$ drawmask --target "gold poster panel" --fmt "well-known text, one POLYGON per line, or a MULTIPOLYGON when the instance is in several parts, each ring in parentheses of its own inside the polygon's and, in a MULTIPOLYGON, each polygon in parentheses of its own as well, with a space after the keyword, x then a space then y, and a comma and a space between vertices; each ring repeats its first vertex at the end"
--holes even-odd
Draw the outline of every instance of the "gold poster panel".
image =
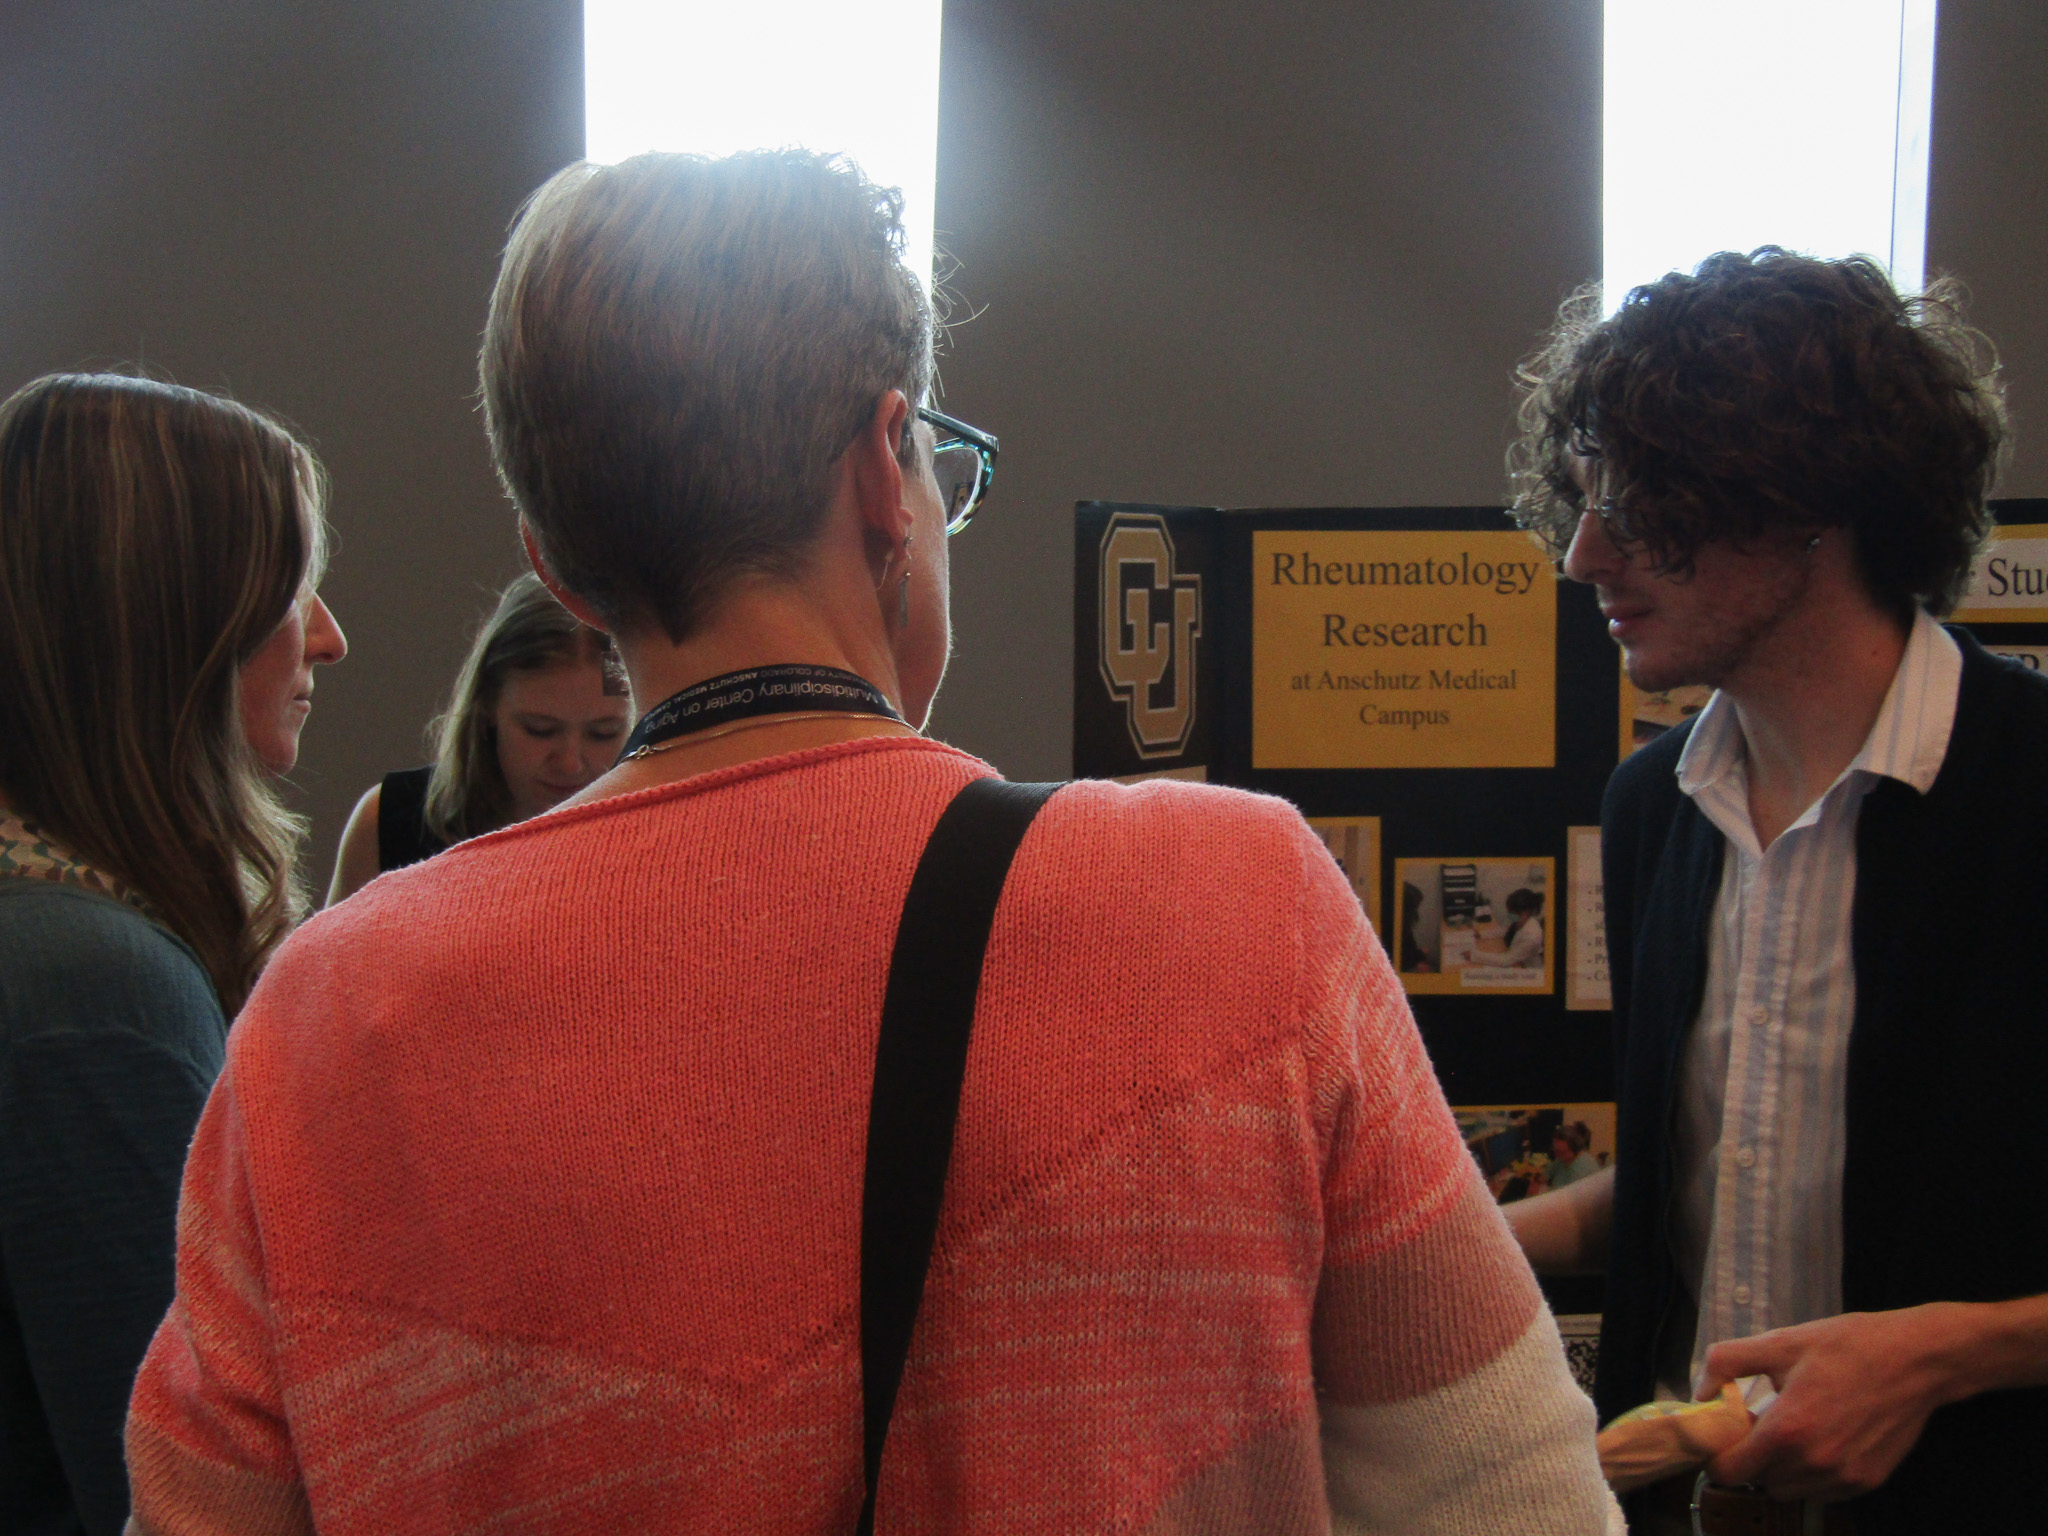
POLYGON ((1345 874, 1373 929, 1384 936, 1381 909, 1381 844, 1380 817, 1343 817, 1339 818, 1308 818, 1309 825, 1320 836, 1345 874))
POLYGON ((1555 766, 1556 580, 1548 560, 1518 531, 1266 530, 1253 533, 1252 764, 1256 770, 1555 766))
POLYGON ((1687 721, 1705 707, 1714 690, 1708 685, 1684 685, 1657 692, 1646 692, 1637 688, 1629 679, 1623 661, 1620 674, 1620 758, 1624 759, 1666 731, 1687 721))
POLYGON ((1504 995, 1550 994, 1553 990, 1556 941, 1552 896, 1556 887, 1554 858, 1468 858, 1396 859, 1395 880, 1398 913, 1395 962, 1406 991, 1411 994, 1504 995))
POLYGON ((1960 623, 2019 623, 2048 622, 2048 524, 1998 526, 1973 566, 1968 591, 1951 618, 1960 623))

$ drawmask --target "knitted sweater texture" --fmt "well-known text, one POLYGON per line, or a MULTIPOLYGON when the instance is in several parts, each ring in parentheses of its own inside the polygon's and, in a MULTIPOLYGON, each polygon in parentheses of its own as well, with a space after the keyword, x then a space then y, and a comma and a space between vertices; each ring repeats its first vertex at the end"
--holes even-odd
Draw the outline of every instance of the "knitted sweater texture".
MULTIPOLYGON (((913 866, 945 803, 986 764, 924 740, 884 739, 797 753, 538 818, 377 880, 282 948, 238 1023, 188 1164, 179 1224, 178 1295, 144 1362, 128 1424, 136 1526, 141 1532, 850 1531, 861 1497, 857 1255, 866 1106, 888 957, 913 866)), ((988 951, 938 1244, 883 1468, 878 1527, 888 1532, 1604 1531, 1613 1515, 1593 1461, 1591 1405, 1572 1387, 1542 1299, 1457 1136, 1391 971, 1340 872, 1284 803, 1197 785, 1068 786, 1033 823, 1010 874, 988 951)))

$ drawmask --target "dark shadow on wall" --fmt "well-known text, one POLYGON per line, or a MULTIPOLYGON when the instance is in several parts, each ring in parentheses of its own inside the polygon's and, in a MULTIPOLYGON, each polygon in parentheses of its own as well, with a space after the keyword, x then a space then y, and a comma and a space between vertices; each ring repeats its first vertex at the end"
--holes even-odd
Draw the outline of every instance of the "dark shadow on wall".
POLYGON ((940 243, 957 258, 961 323, 942 367, 947 408, 1001 435, 1005 454, 988 514, 952 549, 957 653, 934 730, 1021 778, 1063 776, 1068 766, 1073 503, 1080 498, 1239 504, 1482 503, 1499 497, 1513 370, 1568 291, 1599 271, 1599 4, 1592 0, 1516 8, 1477 3, 1103 6, 951 0, 946 11, 938 195, 940 243))
POLYGON ((2015 426, 2014 457, 1999 494, 2010 497, 2048 496, 2048 299, 2048 105, 2042 82, 2048 67, 2048 6, 2012 3, 1948 3, 1938 13, 1927 253, 1928 272, 1947 272, 1962 278, 1972 294, 1971 319, 1998 344, 2015 426))

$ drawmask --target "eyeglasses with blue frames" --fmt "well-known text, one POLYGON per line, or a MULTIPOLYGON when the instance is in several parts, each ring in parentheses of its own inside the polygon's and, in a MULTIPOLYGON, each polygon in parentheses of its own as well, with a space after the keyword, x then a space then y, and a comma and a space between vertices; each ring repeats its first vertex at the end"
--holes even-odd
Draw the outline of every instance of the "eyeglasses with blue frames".
POLYGON ((920 406, 915 415, 933 428, 935 438, 933 455, 934 471, 946 517, 945 532, 950 537, 966 527, 983 501, 993 477, 994 463, 1000 448, 996 437, 937 411, 920 406))

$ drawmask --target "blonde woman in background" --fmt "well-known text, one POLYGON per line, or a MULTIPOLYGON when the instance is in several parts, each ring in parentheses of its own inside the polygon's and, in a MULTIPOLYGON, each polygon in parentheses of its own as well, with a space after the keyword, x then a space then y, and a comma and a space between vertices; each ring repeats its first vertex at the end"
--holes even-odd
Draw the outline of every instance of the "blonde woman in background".
POLYGON ((509 583, 472 645, 457 679, 448 710, 432 724, 433 763, 388 774, 359 800, 342 837, 327 904, 347 897, 378 874, 425 859, 454 843, 542 813, 588 785, 613 764, 630 721, 624 679, 608 661, 606 637, 573 618, 529 571, 509 583))
POLYGON ((0 1521, 8 1530, 118 1533, 129 1511, 120 1429, 136 1366, 171 1299, 177 1182, 196 1120, 224 1058, 226 1025, 303 907, 294 875, 302 824, 282 807, 270 782, 293 767, 318 665, 342 659, 346 641, 315 590, 322 569, 322 474, 309 452, 279 425, 249 408, 196 391, 118 375, 39 378, 0 405, 0 1258, 0 1521))

